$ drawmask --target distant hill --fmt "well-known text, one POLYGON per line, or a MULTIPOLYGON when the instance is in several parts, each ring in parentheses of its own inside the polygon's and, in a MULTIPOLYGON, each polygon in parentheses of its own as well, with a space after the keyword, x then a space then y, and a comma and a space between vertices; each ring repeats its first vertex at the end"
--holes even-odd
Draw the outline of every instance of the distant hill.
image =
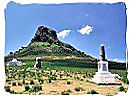
MULTIPOLYGON (((72 46, 69 44, 63 42, 58 39, 57 36, 56 31, 52 29, 42 26, 39 26, 34 36, 31 41, 28 45, 29 46, 23 47, 21 47, 18 51, 12 52, 6 56, 5 57, 5 61, 9 61, 10 60, 14 57, 19 58, 23 58, 30 57, 28 58, 39 56, 43 57, 50 56, 68 56, 72 57, 73 56, 79 59, 83 59, 87 61, 85 62, 89 62, 93 64, 97 64, 98 59, 95 58, 80 51, 76 49, 72 46)), ((116 68, 115 66, 119 66, 117 68, 122 69, 126 69, 125 63, 121 63, 117 62, 109 61, 109 65, 112 65, 108 67, 112 68, 116 68)))

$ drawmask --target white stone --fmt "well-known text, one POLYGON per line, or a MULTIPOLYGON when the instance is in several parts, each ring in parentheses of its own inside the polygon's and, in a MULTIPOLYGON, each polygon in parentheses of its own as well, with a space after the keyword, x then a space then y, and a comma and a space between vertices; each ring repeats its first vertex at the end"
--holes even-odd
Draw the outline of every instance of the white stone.
POLYGON ((8 62, 8 65, 11 66, 21 66, 22 64, 22 62, 21 61, 17 61, 17 59, 15 58, 13 58, 12 61, 8 62))

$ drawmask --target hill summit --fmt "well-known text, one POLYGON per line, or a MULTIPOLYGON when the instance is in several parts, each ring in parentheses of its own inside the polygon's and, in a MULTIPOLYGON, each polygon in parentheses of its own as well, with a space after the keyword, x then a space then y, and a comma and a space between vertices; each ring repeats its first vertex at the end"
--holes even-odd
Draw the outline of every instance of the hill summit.
POLYGON ((53 30, 43 26, 39 26, 41 27, 38 27, 38 29, 35 34, 34 38, 32 38, 31 42, 49 42, 50 44, 54 43, 58 43, 56 42, 59 41, 56 34, 56 31, 53 30))

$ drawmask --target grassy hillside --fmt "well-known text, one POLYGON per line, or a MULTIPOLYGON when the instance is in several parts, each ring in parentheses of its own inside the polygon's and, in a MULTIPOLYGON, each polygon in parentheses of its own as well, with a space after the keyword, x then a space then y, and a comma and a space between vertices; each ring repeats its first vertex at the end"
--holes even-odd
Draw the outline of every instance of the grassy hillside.
POLYGON ((31 57, 42 56, 77 56, 82 57, 84 56, 95 60, 97 59, 90 57, 92 56, 87 55, 80 51, 77 51, 75 48, 68 44, 60 42, 61 43, 56 44, 52 43, 54 44, 50 44, 49 42, 34 42, 30 43, 27 47, 23 47, 19 49, 20 50, 14 52, 13 54, 9 54, 9 55, 5 57, 5 61, 6 59, 7 61, 14 57, 15 54, 15 57, 23 57, 21 58, 29 56, 31 57))

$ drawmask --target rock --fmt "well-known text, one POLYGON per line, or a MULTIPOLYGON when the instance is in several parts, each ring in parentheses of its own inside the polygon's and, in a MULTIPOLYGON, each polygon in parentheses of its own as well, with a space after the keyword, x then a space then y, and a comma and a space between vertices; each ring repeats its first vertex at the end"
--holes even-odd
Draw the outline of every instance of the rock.
POLYGON ((13 58, 12 61, 8 62, 8 65, 11 66, 21 66, 22 64, 22 62, 21 61, 17 61, 17 59, 15 58, 13 58))
POLYGON ((35 34, 34 38, 32 38, 31 42, 49 42, 50 44, 55 43, 58 41, 57 34, 56 36, 56 31, 53 30, 43 26, 39 26, 41 27, 38 27, 38 29, 35 34))

